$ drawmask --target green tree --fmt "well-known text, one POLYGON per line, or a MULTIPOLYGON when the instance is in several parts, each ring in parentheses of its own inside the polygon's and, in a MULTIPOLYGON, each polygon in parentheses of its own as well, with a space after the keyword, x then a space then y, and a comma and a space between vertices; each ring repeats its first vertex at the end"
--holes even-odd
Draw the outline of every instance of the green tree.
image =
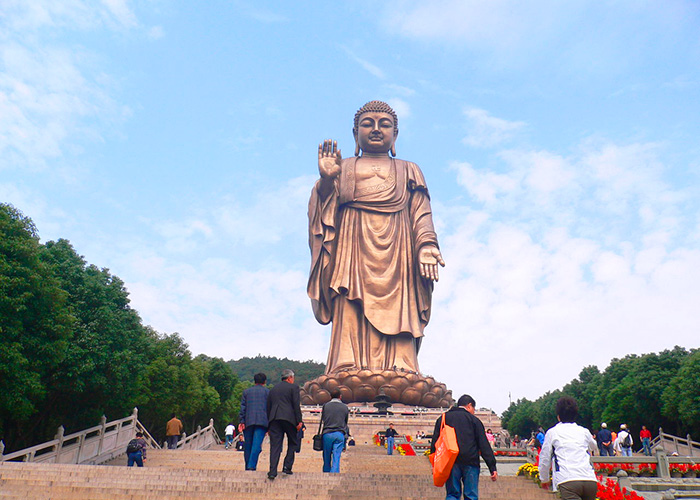
POLYGON ((136 396, 140 389, 140 367, 147 363, 147 333, 137 312, 130 307, 128 293, 122 281, 107 270, 88 265, 67 240, 61 239, 55 242, 51 241, 45 245, 43 260, 52 267, 61 287, 69 295, 68 310, 77 320, 72 331, 72 337, 66 356, 51 383, 51 395, 47 400, 46 415, 51 416, 44 419, 50 428, 62 423, 68 429, 76 430, 95 424, 102 415, 122 416, 131 412, 136 401, 136 396))
POLYGON ((666 401, 663 407, 663 414, 669 420, 679 422, 677 433, 689 433, 697 438, 700 434, 700 385, 698 381, 700 377, 700 350, 694 350, 683 362, 677 373, 671 380, 663 395, 662 401, 666 401))
POLYGON ((222 403, 217 390, 208 383, 209 365, 202 359, 193 359, 187 345, 178 334, 162 335, 149 328, 151 362, 143 368, 143 385, 137 399, 140 419, 156 439, 163 440, 165 429, 165 424, 172 413, 176 413, 182 420, 187 434, 193 433, 198 425, 205 425, 222 403))
POLYGON ((255 357, 244 357, 238 360, 227 361, 240 380, 246 380, 253 381, 253 377, 255 373, 261 372, 266 374, 268 383, 273 385, 279 381, 283 369, 292 369, 295 373, 295 382, 301 386, 306 382, 315 378, 323 374, 325 370, 324 364, 309 360, 303 362, 280 358, 259 355, 255 357))
POLYGON ((502 418, 502 425, 513 435, 518 435, 521 437, 529 437, 531 432, 537 429, 538 425, 537 418, 537 410, 535 404, 527 399, 520 399, 516 402, 512 403, 502 418))
POLYGON ((594 419, 593 402, 599 385, 600 385, 602 376, 599 370, 596 366, 589 366, 582 369, 578 378, 563 387, 562 393, 575 399, 579 408, 579 416, 578 423, 586 428, 593 429, 597 428, 597 424, 594 424, 594 419))
POLYGON ((65 306, 67 297, 53 276, 51 267, 41 260, 42 250, 34 223, 18 210, 8 204, 0 204, 0 433, 9 449, 24 445, 32 441, 35 436, 26 428, 30 418, 34 416, 47 397, 47 384, 66 355, 70 333, 74 320, 65 306))

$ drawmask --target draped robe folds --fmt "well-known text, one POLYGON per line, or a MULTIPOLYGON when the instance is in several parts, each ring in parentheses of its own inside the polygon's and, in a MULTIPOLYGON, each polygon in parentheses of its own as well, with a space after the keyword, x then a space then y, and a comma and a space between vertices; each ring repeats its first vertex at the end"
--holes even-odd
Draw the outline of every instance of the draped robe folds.
POLYGON ((417 354, 425 326, 429 320, 433 282, 421 277, 417 263, 418 249, 427 244, 439 246, 433 226, 429 195, 422 173, 416 164, 394 158, 388 177, 380 184, 360 189, 355 186, 356 157, 342 160, 341 173, 334 181, 334 189, 326 199, 321 199, 318 192, 318 181, 312 192, 309 204, 309 241, 312 257, 310 276, 307 289, 316 319, 324 325, 332 321, 331 338, 326 373, 333 373, 345 369, 367 369, 378 370, 397 368, 418 372, 417 354))

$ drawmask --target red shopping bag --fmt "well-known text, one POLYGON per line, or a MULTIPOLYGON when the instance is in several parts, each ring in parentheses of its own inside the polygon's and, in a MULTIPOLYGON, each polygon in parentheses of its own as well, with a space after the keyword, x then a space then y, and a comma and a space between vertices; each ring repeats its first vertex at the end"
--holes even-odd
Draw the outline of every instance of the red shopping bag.
POLYGON ((443 413, 440 434, 435 446, 435 453, 428 455, 433 468, 433 480, 435 486, 442 487, 450 476, 452 468, 459 453, 459 449, 454 428, 445 424, 445 416, 443 413))

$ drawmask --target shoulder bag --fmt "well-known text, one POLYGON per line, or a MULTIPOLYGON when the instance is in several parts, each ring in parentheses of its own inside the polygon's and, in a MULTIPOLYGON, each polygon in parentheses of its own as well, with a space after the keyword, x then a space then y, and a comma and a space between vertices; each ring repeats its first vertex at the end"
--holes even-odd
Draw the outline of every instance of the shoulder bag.
POLYGON ((313 451, 323 451, 323 438, 321 433, 323 420, 323 409, 322 411, 317 434, 313 436, 313 451))
POLYGON ((445 424, 445 414, 443 414, 440 430, 440 434, 435 445, 435 453, 428 455, 433 468, 433 481, 435 486, 442 487, 450 476, 454 464, 459 453, 459 447, 457 441, 455 429, 450 426, 445 424))

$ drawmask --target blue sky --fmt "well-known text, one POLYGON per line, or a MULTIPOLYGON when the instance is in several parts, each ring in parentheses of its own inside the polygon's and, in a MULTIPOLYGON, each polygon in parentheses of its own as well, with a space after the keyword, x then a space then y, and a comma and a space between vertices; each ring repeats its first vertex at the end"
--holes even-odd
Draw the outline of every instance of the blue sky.
POLYGON ((387 100, 399 114, 398 156, 419 163, 429 184, 442 252, 447 263, 435 290, 433 314, 419 358, 422 370, 501 413, 509 398, 535 397, 564 385, 590 363, 604 368, 612 358, 681 346, 697 348, 700 323, 700 178, 700 6, 697 2, 487 1, 284 2, 141 0, 3 0, 0 4, 0 200, 14 204, 35 220, 43 241, 67 237, 88 262, 108 268, 126 282, 135 309, 159 332, 180 332, 194 352, 227 358, 264 354, 325 361, 330 331, 315 323, 305 290, 309 261, 306 226, 307 199, 317 174, 316 147, 325 138, 337 139, 345 157, 353 153, 352 122, 355 110, 371 99, 387 100))

